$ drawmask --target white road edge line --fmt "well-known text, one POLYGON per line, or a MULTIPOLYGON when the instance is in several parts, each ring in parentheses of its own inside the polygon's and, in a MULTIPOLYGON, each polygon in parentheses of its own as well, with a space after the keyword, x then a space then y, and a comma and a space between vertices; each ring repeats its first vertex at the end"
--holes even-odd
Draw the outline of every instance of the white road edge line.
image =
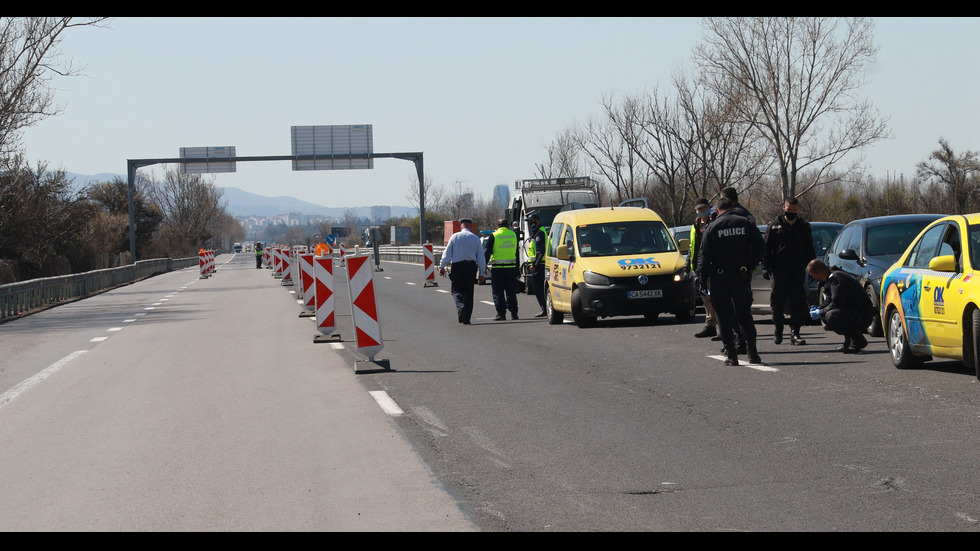
POLYGON ((404 414, 403 410, 395 403, 385 391, 369 391, 370 394, 385 412, 392 416, 400 416, 404 414))
MULTIPOLYGON (((775 372, 779 372, 779 369, 769 366, 761 364, 753 364, 748 362, 741 358, 739 358, 739 367, 744 366, 761 371, 775 372)), ((709 355, 706 357, 723 361, 728 358, 723 355, 709 355)))
POLYGON ((79 350, 73 352, 64 358, 52 364, 40 372, 29 378, 2 394, 0 394, 0 407, 11 401, 21 393, 42 381, 59 370, 74 359, 88 350, 79 350))

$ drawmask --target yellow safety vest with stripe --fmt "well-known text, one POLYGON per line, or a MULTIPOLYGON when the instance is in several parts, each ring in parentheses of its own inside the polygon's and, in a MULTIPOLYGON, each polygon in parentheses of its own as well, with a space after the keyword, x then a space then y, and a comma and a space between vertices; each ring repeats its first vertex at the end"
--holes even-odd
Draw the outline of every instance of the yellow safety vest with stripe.
POLYGON ((512 229, 501 227, 492 233, 494 239, 493 244, 493 248, 491 253, 492 267, 516 267, 517 263, 517 250, 518 242, 516 234, 512 229))
MULTIPOLYGON (((537 254, 536 242, 534 238, 535 231, 531 233, 531 237, 527 241, 526 250, 528 262, 533 264, 537 254)), ((539 226, 539 229, 544 233, 544 243, 547 244, 548 236, 548 232, 547 228, 543 226, 539 226)))

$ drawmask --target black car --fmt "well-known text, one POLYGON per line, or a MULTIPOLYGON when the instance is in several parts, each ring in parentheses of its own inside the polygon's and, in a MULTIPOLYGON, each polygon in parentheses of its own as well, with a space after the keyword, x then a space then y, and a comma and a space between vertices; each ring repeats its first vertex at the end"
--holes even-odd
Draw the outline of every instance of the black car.
MULTIPOLYGON (((853 275, 861 282, 876 308, 879 309, 882 276, 900 256, 914 239, 929 223, 944 216, 940 214, 908 214, 874 217, 855 220, 845 225, 826 253, 824 260, 829 267, 839 269, 853 275)), ((882 324, 880 316, 876 316, 867 330, 869 334, 876 337, 883 336, 882 324)))

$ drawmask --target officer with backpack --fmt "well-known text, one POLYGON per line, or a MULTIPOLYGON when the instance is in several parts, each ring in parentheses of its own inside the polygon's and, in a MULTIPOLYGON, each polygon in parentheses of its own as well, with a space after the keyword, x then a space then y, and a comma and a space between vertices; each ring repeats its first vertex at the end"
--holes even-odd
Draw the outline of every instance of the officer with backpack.
POLYGON ((870 300, 859 282, 847 273, 839 270, 832 270, 820 259, 812 259, 807 266, 807 270, 814 279, 822 283, 829 292, 829 298, 825 299, 820 306, 811 307, 810 314, 813 320, 823 319, 827 329, 844 336, 844 344, 836 350, 846 354, 860 354, 869 343, 863 334, 870 323, 874 310, 870 300))

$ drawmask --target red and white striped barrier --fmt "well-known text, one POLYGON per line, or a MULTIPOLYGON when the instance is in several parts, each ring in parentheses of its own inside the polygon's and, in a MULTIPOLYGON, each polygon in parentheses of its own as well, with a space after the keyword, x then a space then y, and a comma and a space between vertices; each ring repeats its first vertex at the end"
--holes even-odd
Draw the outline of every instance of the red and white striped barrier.
POLYGON ((346 249, 345 245, 342 242, 339 246, 340 264, 342 266, 346 266, 345 261, 346 249))
POLYGON ((300 313, 300 317, 307 317, 315 315, 315 311, 316 303, 315 298, 314 275, 314 255, 311 253, 303 253, 299 255, 298 263, 300 275, 299 278, 299 292, 303 305, 303 312, 300 313))
POLYGON ((425 243, 423 246, 424 260, 424 265, 425 281, 423 287, 434 286, 439 286, 435 280, 435 266, 433 249, 433 245, 430 243, 425 243))
POLYGON ((336 328, 335 319, 334 297, 333 258, 329 255, 323 255, 313 257, 315 310, 317 329, 320 334, 314 338, 314 342, 326 342, 327 338, 339 338, 340 334, 334 334, 336 328))
POLYGON ((205 250, 208 258, 208 267, 209 273, 215 273, 216 271, 215 254, 214 250, 205 250))
POLYGON ((272 258, 271 254, 271 246, 266 246, 262 253, 263 259, 263 267, 267 269, 271 269, 272 258))
POLYGON ((281 286, 294 286, 292 267, 294 263, 291 250, 287 248, 280 250, 281 256, 281 286))
POLYGON ((274 247, 272 252, 273 258, 273 277, 278 279, 282 278, 282 251, 280 246, 274 247))
POLYGON ((351 299, 355 338, 358 351, 368 357, 368 362, 375 367, 369 367, 362 364, 366 362, 355 362, 355 373, 378 370, 379 365, 383 365, 382 369, 388 369, 388 360, 375 361, 374 357, 383 347, 383 342, 373 282, 373 271, 370 266, 369 257, 365 256, 352 256, 347 259, 348 282, 349 294, 351 299))
POLYGON ((199 265, 200 279, 207 279, 209 276, 208 265, 208 261, 205 249, 200 249, 199 254, 199 265))

